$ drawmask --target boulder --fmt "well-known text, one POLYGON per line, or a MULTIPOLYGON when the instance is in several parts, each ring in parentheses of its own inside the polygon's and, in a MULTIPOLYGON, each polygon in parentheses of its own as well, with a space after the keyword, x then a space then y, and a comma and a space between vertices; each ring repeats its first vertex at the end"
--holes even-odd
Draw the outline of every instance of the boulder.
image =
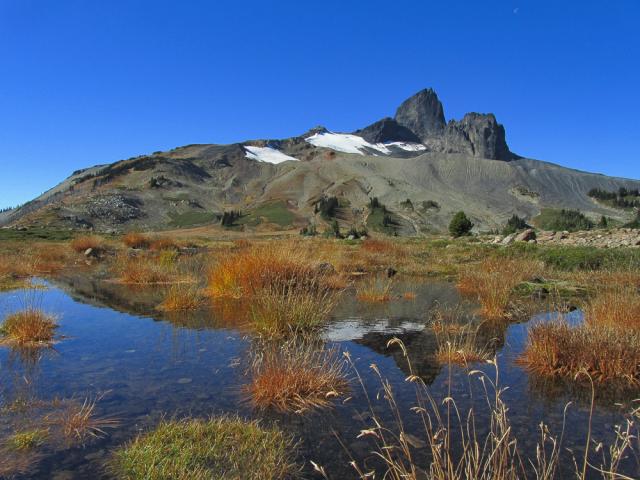
POLYGON ((509 245, 515 241, 516 233, 511 233, 513 234, 510 234, 505 237, 502 240, 501 244, 504 245, 509 245))
POLYGON ((531 229, 527 229, 523 231, 516 235, 515 240, 516 241, 528 242, 528 241, 537 239, 536 238, 535 230, 531 229))

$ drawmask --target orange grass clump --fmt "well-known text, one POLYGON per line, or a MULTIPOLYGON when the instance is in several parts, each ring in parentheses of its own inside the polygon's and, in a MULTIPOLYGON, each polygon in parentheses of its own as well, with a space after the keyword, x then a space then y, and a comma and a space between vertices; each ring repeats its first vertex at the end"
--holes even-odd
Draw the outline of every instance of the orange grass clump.
POLYGON ((506 316, 513 288, 526 279, 536 276, 541 270, 542 266, 540 262, 529 260, 520 260, 490 257, 461 271, 458 280, 457 287, 462 294, 476 297, 480 304, 483 315, 489 319, 498 319, 506 316))
POLYGON ((103 249, 103 242, 101 238, 97 236, 92 235, 90 236, 83 236, 74 238, 71 242, 70 245, 73 250, 78 253, 82 253, 91 248, 95 251, 103 249))
POLYGON ((623 329, 625 331, 632 329, 636 330, 640 329, 640 295, 635 287, 621 285, 617 285, 612 288, 601 290, 588 304, 585 310, 585 318, 588 323, 595 326, 606 326, 623 329))
POLYGON ((175 274, 173 262, 163 261, 164 256, 157 257, 140 255, 132 257, 125 254, 119 256, 114 265, 120 276, 119 280, 123 283, 140 284, 150 284, 167 283, 171 282, 175 274))
POLYGON ((0 327, 0 332, 4 337, 4 341, 26 346, 37 345, 48 345, 53 341, 56 328, 58 327, 52 316, 46 314, 39 309, 30 308, 11 314, 6 317, 0 327))
POLYGON ((174 250, 180 249, 178 243, 171 239, 166 237, 159 237, 149 241, 149 249, 153 251, 174 250))
POLYGON ((331 407, 331 399, 345 394, 348 390, 348 382, 346 378, 346 364, 335 349, 323 350, 312 344, 288 342, 279 347, 268 347, 267 351, 256 356, 251 367, 252 379, 246 390, 254 407, 261 409, 272 408, 280 411, 301 413, 313 409, 331 407))
POLYGON ((364 280, 356 287, 357 291, 357 299, 361 301, 374 302, 386 302, 392 299, 391 291, 393 284, 393 278, 383 278, 379 276, 372 276, 365 280, 364 280))
POLYGON ((150 244, 150 239, 146 235, 136 232, 129 232, 123 236, 122 241, 127 247, 132 248, 139 249, 148 248, 150 244))
POLYGON ((536 324, 529 330, 527 346, 519 361, 530 373, 550 377, 566 377, 574 380, 579 372, 587 372, 596 383, 612 383, 636 387, 640 387, 640 332, 633 330, 624 331, 605 325, 584 324, 573 328, 561 320, 536 324))
POLYGON ((481 346, 478 336, 478 327, 475 323, 473 318, 468 318, 463 308, 457 306, 452 308, 436 307, 430 312, 431 326, 436 336, 437 348, 435 356, 437 361, 443 364, 454 364, 465 366, 471 363, 491 360, 492 353, 487 346, 481 346))
POLYGON ((270 244, 248 248, 232 254, 222 259, 210 270, 208 281, 210 294, 216 297, 225 297, 240 298, 244 296, 254 296, 267 287, 292 284, 299 285, 309 282, 322 274, 315 270, 311 264, 305 260, 299 250, 282 247, 286 245, 276 245, 270 244))
POLYGON ((163 301, 158 307, 159 310, 168 311, 183 311, 196 310, 203 306, 204 300, 200 291, 195 285, 182 284, 178 284, 170 287, 167 292, 163 301))

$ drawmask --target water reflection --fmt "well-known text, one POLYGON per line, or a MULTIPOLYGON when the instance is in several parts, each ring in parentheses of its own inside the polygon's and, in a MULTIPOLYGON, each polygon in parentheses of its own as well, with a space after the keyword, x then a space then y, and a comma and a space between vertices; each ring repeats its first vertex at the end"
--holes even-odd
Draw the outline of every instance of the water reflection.
MULTIPOLYGON (((109 450, 155 424, 164 416, 205 416, 231 412, 276 423, 300 438, 300 459, 311 477, 310 459, 324 466, 332 478, 353 478, 348 455, 336 440, 336 431, 351 453, 359 458, 371 457, 371 444, 357 436, 367 421, 368 403, 357 384, 351 386, 350 400, 336 400, 334 408, 302 416, 272 411, 254 411, 243 392, 248 381, 246 370, 253 339, 244 328, 242 304, 220 303, 192 314, 164 314, 155 310, 163 295, 157 288, 137 289, 98 280, 70 278, 59 286, 42 292, 42 308, 59 314, 60 332, 67 338, 55 346, 55 351, 21 352, 0 348, 0 380, 3 408, 20 398, 38 400, 41 410, 26 410, 31 415, 45 410, 56 399, 95 396, 109 391, 97 405, 99 415, 119 417, 123 423, 108 436, 83 448, 45 449, 44 457, 33 463, 27 477, 107 478, 103 465, 109 450)), ((461 301, 453 285, 445 282, 420 282, 396 283, 398 296, 388 303, 357 302, 354 293, 347 291, 322 336, 329 349, 334 345, 350 352, 372 400, 379 392, 379 382, 369 366, 375 363, 393 387, 402 409, 408 412, 416 397, 412 386, 405 381, 410 369, 399 347, 387 347, 389 340, 396 337, 403 341, 414 369, 429 385, 430 393, 439 400, 453 394, 463 409, 473 405, 478 385, 470 381, 467 369, 440 365, 435 358, 437 339, 429 323, 429 311, 436 306, 456 306, 461 301), (397 298, 405 291, 415 292, 415 299, 397 298)), ((563 422, 564 404, 577 393, 557 385, 553 390, 528 377, 515 361, 525 345, 527 324, 478 324, 482 342, 495 341, 501 385, 510 387, 505 393, 515 433, 522 439, 520 447, 530 455, 538 434, 532 431, 543 418, 557 434, 563 422)), ((584 445, 588 413, 587 406, 579 402, 569 410, 566 447, 584 445)), ((622 421, 619 408, 599 408, 594 415, 593 434, 597 440, 611 440, 613 423, 622 421)), ((0 294, 2 313, 20 309, 19 292, 0 294)), ((23 417, 3 415, 0 435, 7 437, 23 417)), ((419 439, 421 427, 408 413, 407 428, 419 439)), ((473 368, 492 376, 492 365, 474 363, 473 368)), ((386 416, 384 401, 375 400, 373 407, 386 416)), ((569 321, 580 321, 580 311, 565 315, 569 321)), ((629 466, 631 476, 639 474, 629 466)), ((489 421, 480 415, 479 422, 489 421)))

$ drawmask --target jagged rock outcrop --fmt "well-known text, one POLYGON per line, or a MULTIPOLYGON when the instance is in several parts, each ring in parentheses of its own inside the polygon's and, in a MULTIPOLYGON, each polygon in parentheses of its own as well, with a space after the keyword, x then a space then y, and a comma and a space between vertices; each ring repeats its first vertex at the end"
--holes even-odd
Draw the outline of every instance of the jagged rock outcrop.
POLYGON ((498 123, 493 114, 467 113, 460 121, 452 120, 446 123, 443 107, 434 89, 424 89, 404 101, 399 107, 394 118, 387 117, 353 133, 373 144, 393 142, 408 142, 424 144, 429 152, 457 153, 476 157, 508 161, 518 157, 509 150, 506 141, 504 127, 498 123))
POLYGON ((421 139, 409 129, 401 125, 391 117, 387 117, 353 133, 362 137, 367 141, 374 144, 378 143, 395 142, 411 142, 420 143, 421 139))
POLYGON ((452 120, 447 124, 444 134, 444 142, 442 152, 447 153, 462 153, 477 157, 501 160, 510 160, 514 158, 506 143, 504 127, 496 121, 495 115, 491 114, 467 113, 461 121, 452 120))
POLYGON ((403 102, 396 111, 395 120, 398 124, 412 131, 423 143, 427 143, 431 138, 441 136, 446 126, 443 107, 436 94, 433 89, 424 89, 414 95, 403 102))

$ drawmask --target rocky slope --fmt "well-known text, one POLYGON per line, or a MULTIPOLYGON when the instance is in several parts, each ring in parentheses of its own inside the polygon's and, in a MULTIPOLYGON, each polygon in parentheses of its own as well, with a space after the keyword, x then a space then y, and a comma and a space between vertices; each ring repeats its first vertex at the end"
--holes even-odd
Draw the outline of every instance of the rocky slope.
POLYGON ((191 145, 78 171, 49 191, 18 209, 0 214, 0 225, 24 227, 35 225, 120 231, 131 229, 164 229, 216 223, 224 210, 240 210, 245 213, 241 228, 284 228, 322 222, 315 206, 323 196, 336 196, 340 201, 340 221, 344 226, 368 222, 368 200, 375 195, 393 213, 399 233, 410 234, 445 228, 452 214, 464 209, 481 229, 496 228, 514 213, 527 218, 537 215, 543 207, 576 208, 595 218, 604 215, 624 220, 633 213, 598 204, 586 194, 591 189, 615 190, 620 187, 640 188, 640 182, 577 171, 540 161, 523 158, 510 152, 505 139, 505 131, 492 114, 468 113, 462 120, 446 122, 442 105, 433 90, 423 90, 401 104, 394 118, 385 118, 351 134, 333 133, 320 126, 300 136, 279 140, 259 140, 227 145, 191 145))

